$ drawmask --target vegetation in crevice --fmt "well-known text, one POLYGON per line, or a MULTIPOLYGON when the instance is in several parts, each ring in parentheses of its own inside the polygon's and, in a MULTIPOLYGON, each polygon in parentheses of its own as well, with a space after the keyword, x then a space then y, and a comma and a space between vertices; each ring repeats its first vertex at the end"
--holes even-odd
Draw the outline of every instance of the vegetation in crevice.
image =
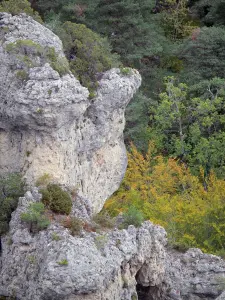
POLYGON ((12 43, 8 43, 5 47, 6 51, 10 53, 14 57, 15 61, 14 66, 12 66, 16 71, 16 75, 18 79, 25 80, 28 78, 28 73, 30 68, 43 66, 47 61, 51 66, 55 70, 62 76, 69 73, 69 63, 65 57, 60 57, 55 51, 54 47, 44 47, 39 44, 32 41, 32 40, 27 39, 25 40, 18 40, 12 43))
POLYGON ((18 202, 18 198, 24 194, 24 183, 20 175, 20 174, 13 173, 8 175, 0 178, 0 236, 4 234, 8 231, 9 227, 9 223, 11 218, 11 213, 16 209, 18 202))
POLYGON ((72 207, 72 200, 69 194, 56 184, 48 184, 46 189, 42 189, 41 191, 42 195, 42 202, 51 210, 56 213, 64 214, 69 215, 71 211, 72 207))
POLYGON ((21 220, 26 223, 27 223, 29 228, 30 232, 35 233, 39 231, 47 228, 50 223, 49 219, 45 216, 45 207, 43 203, 39 202, 36 203, 31 203, 28 208, 27 210, 28 211, 21 214, 21 220))

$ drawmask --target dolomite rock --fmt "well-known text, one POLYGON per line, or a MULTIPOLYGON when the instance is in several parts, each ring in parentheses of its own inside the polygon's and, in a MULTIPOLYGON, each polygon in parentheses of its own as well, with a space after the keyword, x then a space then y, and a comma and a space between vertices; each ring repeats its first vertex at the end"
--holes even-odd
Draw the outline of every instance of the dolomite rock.
MULTIPOLYGON (((172 250, 168 251, 166 262, 166 273, 165 280, 170 289, 168 293, 168 299, 187 300, 198 300, 203 299, 207 300, 216 299, 221 293, 225 287, 225 261, 219 257, 215 256, 216 255, 205 254, 199 249, 191 248, 185 254, 172 250)), ((220 299, 225 299, 222 295, 220 299)))
POLYGON ((144 222, 140 228, 130 227, 126 230, 120 230, 116 229, 99 233, 82 231, 80 236, 71 236, 68 230, 55 221, 45 230, 35 234, 30 233, 26 224, 21 221, 21 213, 25 212, 30 203, 40 201, 41 196, 35 187, 31 192, 27 192, 24 197, 20 197, 18 207, 12 215, 9 233, 1 239, 2 250, 0 254, 0 296, 16 296, 16 300, 131 300, 135 299, 144 300, 224 300, 225 265, 225 261, 214 255, 204 254, 198 249, 190 249, 185 253, 181 253, 174 250, 166 250, 166 233, 164 229, 149 222, 144 222), (59 237, 55 240, 54 235, 59 237))
POLYGON ((215 299, 217 300, 225 300, 225 291, 217 298, 215 299))
POLYGON ((142 285, 157 285, 163 281, 165 270, 165 254, 166 234, 164 229, 149 222, 145 222, 139 229, 131 226, 126 230, 115 229, 109 232, 102 232, 102 234, 84 232, 79 238, 71 236, 68 230, 58 224, 53 222, 47 229, 36 234, 30 234, 25 224, 21 223, 20 216, 26 209, 30 203, 39 201, 41 197, 34 188, 32 192, 27 192, 24 197, 20 197, 18 208, 13 214, 8 235, 2 238, 2 253, 0 257, 0 295, 9 296, 15 295, 17 300, 101 300, 130 300, 137 299, 136 280, 142 285), (61 240, 53 240, 53 234, 57 234, 61 240), (69 264, 59 264, 65 259, 69 264))
POLYGON ((161 282, 156 285, 152 284, 143 285, 143 282, 137 286, 138 294, 140 300, 202 300, 200 299, 209 300, 225 300, 225 292, 221 293, 225 288, 225 261, 219 257, 215 256, 216 255, 205 254, 199 249, 193 248, 184 253, 179 252, 171 249, 167 249, 166 254, 166 258, 164 259, 165 265, 165 273, 161 282))
POLYGON ((127 161, 126 152, 123 140, 124 118, 124 109, 140 85, 141 78, 137 71, 131 69, 131 74, 127 76, 122 75, 119 69, 113 69, 103 74, 95 98, 90 100, 88 90, 79 83, 70 72, 62 77, 42 58, 34 57, 36 66, 29 67, 27 81, 17 77, 21 68, 20 58, 8 50, 7 46, 19 40, 31 40, 45 49, 53 47, 59 57, 64 58, 61 41, 51 31, 24 14, 16 16, 0 13, 0 62, 0 175, 10 172, 22 172, 29 185, 34 184, 39 177, 46 173, 52 176, 53 180, 76 190, 79 197, 90 200, 92 213, 100 211, 105 201, 118 187, 125 172, 127 161))

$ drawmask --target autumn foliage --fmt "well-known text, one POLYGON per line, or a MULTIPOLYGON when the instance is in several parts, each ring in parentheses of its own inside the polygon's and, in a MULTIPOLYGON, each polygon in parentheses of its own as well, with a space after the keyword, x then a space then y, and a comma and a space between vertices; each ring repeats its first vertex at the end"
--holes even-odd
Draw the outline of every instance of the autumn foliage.
POLYGON ((178 161, 172 158, 166 159, 161 156, 154 156, 154 145, 150 142, 147 154, 145 156, 138 152, 134 145, 131 146, 131 150, 128 154, 129 159, 128 168, 124 179, 120 189, 106 202, 105 207, 111 214, 115 215, 121 212, 125 212, 131 205, 143 213, 145 218, 157 224, 164 226, 168 233, 169 242, 173 245, 181 249, 185 249, 189 247, 198 247, 207 252, 223 254, 225 246, 225 184, 224 180, 218 179, 212 171, 208 178, 207 185, 203 185, 203 175, 199 177, 192 175, 189 169, 178 161))

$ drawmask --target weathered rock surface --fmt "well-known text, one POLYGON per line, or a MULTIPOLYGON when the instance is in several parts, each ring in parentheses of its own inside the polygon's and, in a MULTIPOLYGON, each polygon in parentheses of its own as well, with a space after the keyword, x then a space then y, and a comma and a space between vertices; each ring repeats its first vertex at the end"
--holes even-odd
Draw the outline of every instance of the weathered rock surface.
POLYGON ((48 229, 35 234, 30 234, 25 224, 20 221, 20 214, 25 211, 30 202, 40 201, 40 195, 35 188, 32 192, 28 192, 19 201, 19 206, 12 216, 9 234, 2 239, 2 253, 0 257, 0 295, 9 296, 15 296, 20 300, 62 299, 75 300, 107 300, 129 300, 137 299, 136 286, 136 279, 140 284, 157 286, 164 279, 166 233, 162 227, 156 226, 146 221, 139 229, 129 225, 128 230, 114 230, 100 234, 83 232, 82 237, 74 237, 70 235, 69 231, 60 225, 53 222, 48 229), (60 240, 53 240, 53 234, 57 234, 60 240), (59 264, 64 260, 68 261, 68 265, 59 264))
POLYGON ((217 298, 225 288, 225 261, 219 257, 215 256, 216 255, 205 254, 199 249, 192 248, 183 254, 173 250, 167 253, 166 266, 166 273, 165 280, 171 291, 167 293, 172 299, 183 300, 196 300, 205 299, 209 300, 217 298))
POLYGON ((217 298, 215 299, 217 300, 224 300, 225 298, 225 292, 224 292, 217 298))
POLYGON ((116 229, 99 233, 82 231, 81 235, 73 237, 68 230, 54 220, 46 230, 34 234, 30 233, 26 224, 21 221, 21 213, 25 212, 30 203, 40 201, 41 196, 35 187, 31 192, 27 192, 24 197, 20 197, 18 207, 12 216, 9 233, 2 238, 2 251, 0 257, 0 296, 16 296, 18 300, 48 300, 52 299, 61 300, 131 300, 135 299, 144 300, 198 300, 202 299, 209 300, 215 299, 224 300, 225 279, 225 261, 214 255, 204 254, 198 249, 190 249, 185 253, 181 253, 174 250, 166 250, 166 231, 161 227, 146 221, 139 229, 131 226, 126 230, 116 229))
POLYGON ((127 104, 141 84, 141 78, 137 71, 133 70, 129 76, 123 76, 119 69, 113 69, 102 75, 95 98, 90 101, 88 90, 79 83, 70 72, 61 77, 44 58, 34 57, 35 66, 29 66, 26 79, 19 77, 24 76, 23 64, 29 62, 26 58, 16 55, 13 51, 9 51, 9 46, 19 40, 31 40, 45 49, 54 48, 59 57, 65 58, 62 49, 62 44, 58 37, 49 30, 26 15, 14 16, 7 14, 0 14, 0 36, 1 40, 0 49, 0 168, 0 175, 10 172, 22 172, 30 185, 45 173, 52 176, 55 181, 77 190, 77 194, 85 199, 90 199, 93 212, 98 212, 102 207, 105 201, 118 187, 125 172, 127 161, 125 148, 123 140, 124 118, 124 111, 127 104))

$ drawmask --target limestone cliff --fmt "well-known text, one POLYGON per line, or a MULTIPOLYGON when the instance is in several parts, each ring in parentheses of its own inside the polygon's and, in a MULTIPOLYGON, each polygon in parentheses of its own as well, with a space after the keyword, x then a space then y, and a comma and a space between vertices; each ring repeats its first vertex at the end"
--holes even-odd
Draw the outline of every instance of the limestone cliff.
POLYGON ((89 93, 70 72, 61 76, 53 68, 48 53, 44 55, 48 50, 53 55, 57 56, 59 63, 65 63, 61 40, 49 30, 26 15, 14 16, 7 14, 0 14, 0 36, 1 40, 0 49, 0 143, 0 174, 11 172, 22 172, 29 184, 33 183, 41 176, 46 173, 52 176, 55 181, 77 190, 79 196, 89 199, 94 212, 98 212, 102 207, 105 201, 118 187, 125 172, 127 160, 123 139, 124 119, 124 111, 127 104, 141 84, 141 78, 137 71, 133 70, 128 76, 124 76, 119 69, 114 69, 103 74, 94 99, 89 99, 89 93), (30 55, 20 55, 18 48, 23 48, 23 53, 30 55))

